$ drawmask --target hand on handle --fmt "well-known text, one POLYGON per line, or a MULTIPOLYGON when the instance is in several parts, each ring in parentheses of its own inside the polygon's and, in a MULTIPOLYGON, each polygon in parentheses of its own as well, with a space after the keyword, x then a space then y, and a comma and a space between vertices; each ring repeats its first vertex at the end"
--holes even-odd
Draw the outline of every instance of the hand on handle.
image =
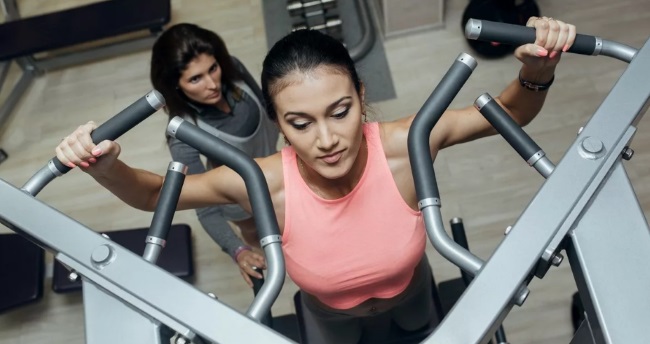
POLYGON ((518 47, 515 51, 515 56, 527 66, 538 69, 555 66, 559 61, 562 52, 569 51, 576 38, 576 28, 575 26, 556 19, 544 17, 530 17, 525 27, 534 28, 534 42, 521 42, 528 43, 518 47))
POLYGON ((78 127, 74 132, 64 138, 55 149, 56 153, 56 157, 61 164, 71 169, 77 166, 86 171, 106 171, 110 170, 121 151, 121 147, 115 141, 105 140, 96 145, 93 141, 91 134, 98 126, 92 121, 78 127))
POLYGON ((241 275, 248 285, 252 288, 255 286, 251 277, 258 279, 263 279, 263 275, 259 272, 266 269, 266 262, 263 256, 253 251, 249 250, 245 250, 237 255, 237 263, 239 267, 241 275))
MULTIPOLYGON (((98 127, 91 123, 86 125, 92 127, 93 131, 90 135, 91 138, 90 143, 100 143, 107 140, 115 140, 161 108, 165 105, 165 101, 162 95, 155 89, 143 96, 104 123, 98 127)), ((85 160, 80 160, 84 154, 81 156, 74 156, 81 152, 79 147, 75 147, 71 150, 67 150, 68 147, 64 145, 61 152, 65 158, 67 154, 73 160, 60 161, 58 157, 53 158, 52 162, 58 171, 62 174, 66 173, 75 166, 88 167, 85 163, 90 162, 90 157, 85 160), (70 155, 72 152, 77 154, 70 155)), ((88 149, 89 143, 85 138, 85 128, 80 127, 75 133, 77 138, 68 136, 64 141, 68 141, 68 146, 72 146, 81 143, 84 149, 88 149)), ((94 158, 104 154, 101 152, 91 152, 94 158)))

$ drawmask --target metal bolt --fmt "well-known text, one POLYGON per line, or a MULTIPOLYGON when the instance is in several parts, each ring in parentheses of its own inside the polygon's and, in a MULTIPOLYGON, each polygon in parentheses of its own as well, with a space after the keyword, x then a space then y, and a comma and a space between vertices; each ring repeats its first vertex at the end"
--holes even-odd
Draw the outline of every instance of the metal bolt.
POLYGON ((634 154, 634 150, 629 147, 626 146, 623 150, 622 153, 622 158, 626 160, 630 160, 633 156, 634 154))
POLYGON ((506 235, 511 231, 512 227, 513 226, 508 226, 505 230, 504 236, 505 235, 506 235))
POLYGON ((583 148, 586 152, 591 153, 598 153, 602 151, 603 149, 603 143, 599 140, 595 138, 591 137, 588 137, 583 140, 582 145, 583 148))
POLYGON ((107 239, 111 239, 110 238, 107 234, 103 233, 102 232, 101 236, 107 239))
POLYGON ((92 252, 91 257, 92 261, 95 263, 100 264, 105 263, 109 261, 112 255, 112 251, 110 247, 107 245, 100 245, 92 252))
POLYGON ((72 282, 78 281, 77 280, 79 276, 75 271, 73 271, 68 275, 68 279, 72 282))
POLYGON ((563 260, 563 258, 564 258, 562 254, 559 253, 554 255, 553 256, 551 260, 552 265, 559 267, 559 266, 563 260))
POLYGON ((580 127, 578 130, 577 136, 578 135, 580 135, 584 128, 585 127, 580 127))
POLYGON ((190 343, 187 339, 182 336, 179 335, 176 339, 175 342, 175 344, 186 344, 190 343))

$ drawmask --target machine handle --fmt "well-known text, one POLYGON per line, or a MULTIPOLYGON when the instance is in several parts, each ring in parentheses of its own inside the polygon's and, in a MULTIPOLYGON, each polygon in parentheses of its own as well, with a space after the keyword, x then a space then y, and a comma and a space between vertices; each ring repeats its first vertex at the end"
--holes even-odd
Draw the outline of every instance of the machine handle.
POLYGON ((268 278, 264 286, 259 289, 259 295, 256 296, 247 313, 251 318, 264 322, 282 287, 285 274, 284 259, 281 249, 281 239, 277 220, 264 174, 258 164, 250 157, 240 150, 191 123, 186 121, 179 117, 175 117, 170 122, 167 128, 167 133, 196 149, 212 161, 218 162, 231 168, 243 178, 253 213, 261 246, 264 250, 268 264, 267 274, 268 278))
POLYGON ((279 229, 265 177, 258 164, 243 152, 217 137, 190 123, 179 117, 174 117, 170 122, 167 129, 167 133, 198 150, 208 158, 228 166, 240 175, 244 180, 251 205, 256 220, 259 237, 263 238, 273 235, 279 235, 279 229))
POLYGON ((408 133, 408 149, 417 195, 419 200, 434 198, 439 199, 439 193, 433 167, 433 161, 430 151, 429 139, 431 132, 436 124, 469 77, 477 65, 476 59, 467 54, 461 53, 418 112, 415 117, 408 133))
MULTIPOLYGON (((513 24, 474 19, 470 19, 466 24, 465 29, 466 38, 475 40, 499 42, 500 43, 517 46, 535 42, 536 37, 535 28, 513 24)), ((568 52, 585 55, 594 55, 598 52, 597 41, 597 37, 588 35, 576 34, 575 40, 572 46, 569 48, 568 52)))
POLYGON ((163 247, 165 247, 167 238, 169 233, 187 171, 187 166, 178 162, 170 162, 160 193, 149 230, 145 241, 146 243, 143 258, 155 264, 163 247))
MULTIPOLYGON (((98 127, 91 133, 91 137, 94 143, 97 144, 105 140, 115 140, 157 111, 165 105, 164 97, 158 91, 153 90, 139 99, 98 127)), ((61 163, 55 156, 52 160, 58 171, 62 174, 67 173, 71 168, 61 163)))
MULTIPOLYGON (((465 35, 467 39, 496 42, 518 46, 529 43, 534 43, 536 37, 534 28, 525 26, 506 23, 474 19, 469 19, 466 24, 465 29, 465 35)), ((628 63, 632 61, 638 50, 622 43, 606 40, 599 37, 581 34, 576 34, 574 42, 568 50, 568 52, 584 55, 599 55, 608 56, 628 63)))
MULTIPOLYGON (((90 134, 94 143, 98 143, 107 140, 114 140, 147 118, 165 105, 165 101, 162 95, 156 90, 152 90, 116 115, 101 125, 90 134)), ((71 170, 71 168, 61 163, 57 157, 54 157, 40 170, 26 182, 22 189, 32 195, 35 196, 50 182, 57 177, 61 176, 71 170)))
POLYGON ((475 100, 474 106, 488 121, 505 139, 517 152, 526 162, 541 150, 541 149, 523 129, 503 109, 488 93, 485 93, 475 100))

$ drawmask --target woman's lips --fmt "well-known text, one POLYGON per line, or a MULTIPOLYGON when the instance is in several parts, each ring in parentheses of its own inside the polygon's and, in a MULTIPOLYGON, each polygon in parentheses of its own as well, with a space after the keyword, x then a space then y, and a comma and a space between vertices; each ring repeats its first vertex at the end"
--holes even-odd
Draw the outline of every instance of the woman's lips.
POLYGON ((342 151, 339 152, 321 157, 322 160, 328 164, 334 164, 338 162, 341 158, 342 154, 342 151))

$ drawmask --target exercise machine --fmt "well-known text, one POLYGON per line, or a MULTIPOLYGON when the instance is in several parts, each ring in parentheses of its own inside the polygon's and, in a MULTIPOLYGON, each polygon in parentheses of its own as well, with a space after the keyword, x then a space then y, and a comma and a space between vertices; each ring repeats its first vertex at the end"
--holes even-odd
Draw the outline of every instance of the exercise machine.
MULTIPOLYGON (((184 178, 184 167, 176 163, 170 163, 164 188, 154 215, 143 258, 137 255, 34 198, 49 182, 71 170, 54 157, 19 189, 4 181, 0 181, 0 222, 47 250, 52 252, 57 260, 76 272, 82 278, 83 290, 86 343, 136 342, 141 343, 164 343, 163 332, 167 329, 174 331, 184 340, 199 343, 238 343, 245 342, 286 343, 291 341, 259 323, 278 295, 284 279, 283 261, 279 246, 277 224, 270 203, 267 186, 259 168, 252 160, 236 149, 224 143, 209 157, 225 161, 243 176, 249 191, 256 218, 273 225, 266 226, 260 232, 267 261, 269 276, 266 283, 244 315, 195 288, 154 264, 165 243, 166 233, 175 209, 179 190, 184 178)), ((97 128, 92 134, 93 142, 117 138, 165 105, 164 100, 158 92, 152 91, 97 128)), ((187 131, 178 131, 181 137, 187 131)), ((210 137, 214 136, 195 128, 210 137)))
MULTIPOLYGON (((440 213, 440 200, 428 144, 429 133, 477 65, 476 60, 467 54, 459 55, 417 115, 411 128, 408 143, 419 202, 429 238, 440 253, 474 278, 454 307, 424 343, 487 343, 515 304, 523 304, 528 293, 527 284, 536 276, 542 278, 550 268, 562 260, 559 250, 566 250, 585 309, 585 320, 571 343, 632 343, 646 337, 645 324, 650 317, 650 300, 645 296, 650 287, 650 274, 639 273, 650 258, 650 230, 620 161, 632 156, 629 143, 650 99, 650 76, 650 44, 639 50, 592 36, 579 35, 570 51, 583 54, 612 56, 630 64, 603 103, 556 166, 522 130, 511 126, 503 112, 488 94, 481 95, 474 104, 528 163, 544 177, 546 181, 488 261, 484 262, 447 237, 440 213)), ((53 253, 58 260, 82 276, 86 325, 86 341, 91 344, 121 342, 160 343, 163 324, 189 341, 217 343, 289 343, 293 341, 261 324, 278 294, 284 278, 284 266, 278 228, 263 174, 254 161, 233 147, 186 121, 176 117, 168 126, 168 133, 196 148, 211 159, 222 161, 242 176, 247 187, 268 267, 267 279, 246 314, 242 314, 152 264, 164 244, 164 232, 153 235, 144 258, 134 254, 35 198, 39 191, 51 181, 70 169, 54 158, 19 189, 0 179, 0 222, 53 253)), ((118 137, 163 106, 165 100, 154 90, 95 130, 92 136, 95 142, 118 137)), ((534 41, 534 29, 470 19, 466 32, 468 37, 518 45, 534 41)), ((170 198, 154 214, 154 218, 172 211, 174 192, 182 182, 178 180, 170 188, 170 198)), ((183 167, 171 163, 168 174, 182 174, 183 167)), ((166 227, 169 219, 163 216, 161 221, 166 227)))
MULTIPOLYGON (((483 94, 475 101, 475 106, 528 164, 547 179, 487 262, 483 262, 451 241, 445 233, 440 214, 440 200, 431 159, 427 153, 429 133, 473 69, 474 63, 467 63, 467 56, 460 56, 416 117, 409 133, 409 149, 419 201, 429 235, 435 247, 443 256, 475 277, 452 310, 425 343, 485 343, 507 315, 513 305, 524 301, 522 289, 534 276, 542 278, 552 265, 558 265, 562 260, 561 249, 567 254, 585 311, 585 319, 573 338, 572 343, 634 343, 647 337, 646 328, 650 313, 650 300, 646 297, 650 286, 650 275, 645 263, 650 260, 650 232, 647 222, 622 165, 622 160, 633 156, 629 146, 638 122, 647 110, 650 97, 650 84, 646 81, 650 73, 650 44, 646 43, 640 50, 618 43, 592 36, 578 35, 569 52, 587 55, 605 55, 630 63, 592 118, 579 132, 577 138, 556 166, 551 162, 540 147, 517 126, 489 94, 483 94)), ((517 45, 535 42, 534 28, 471 19, 466 26, 466 37, 517 45)))

